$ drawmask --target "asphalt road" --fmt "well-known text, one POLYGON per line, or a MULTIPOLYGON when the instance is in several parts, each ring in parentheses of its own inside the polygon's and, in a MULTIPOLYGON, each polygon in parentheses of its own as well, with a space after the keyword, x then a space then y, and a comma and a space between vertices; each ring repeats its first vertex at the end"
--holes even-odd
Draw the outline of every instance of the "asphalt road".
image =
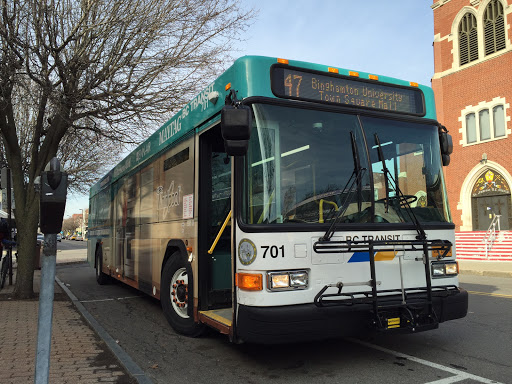
POLYGON ((61 242, 57 242, 57 250, 69 250, 82 249, 86 250, 87 248, 87 241, 66 240, 62 240, 61 242))
POLYGON ((386 335, 370 336, 365 339, 346 339, 272 346, 230 344, 227 337, 213 332, 198 339, 187 338, 175 333, 165 320, 158 301, 120 283, 103 286, 96 285, 93 269, 86 264, 58 265, 57 275, 79 299, 86 308, 155 383, 298 383, 428 383, 435 384, 462 383, 512 383, 512 279, 480 276, 461 276, 461 281, 470 292, 469 314, 466 318, 441 324, 438 330, 411 335, 386 335))

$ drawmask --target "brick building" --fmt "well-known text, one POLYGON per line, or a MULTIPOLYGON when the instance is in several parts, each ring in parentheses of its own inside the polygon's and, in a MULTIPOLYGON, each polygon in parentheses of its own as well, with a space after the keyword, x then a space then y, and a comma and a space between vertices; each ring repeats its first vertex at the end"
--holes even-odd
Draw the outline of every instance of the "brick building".
POLYGON ((512 0, 435 0, 432 6, 434 17, 434 51, 435 73, 432 80, 439 120, 449 130, 454 142, 454 151, 451 157, 451 164, 445 168, 449 201, 456 230, 467 231, 487 230, 494 215, 501 215, 500 220, 501 229, 512 229, 512 205, 510 188, 512 184, 512 107, 512 0))

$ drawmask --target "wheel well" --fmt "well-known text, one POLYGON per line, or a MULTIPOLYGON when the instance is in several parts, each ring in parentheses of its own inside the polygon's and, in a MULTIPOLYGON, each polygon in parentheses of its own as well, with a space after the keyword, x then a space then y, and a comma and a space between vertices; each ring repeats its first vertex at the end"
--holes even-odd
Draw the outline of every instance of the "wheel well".
POLYGON ((165 265, 167 261, 175 252, 179 252, 182 256, 186 256, 186 248, 184 243, 180 240, 170 240, 168 243, 163 260, 162 259, 161 270, 161 275, 162 273, 165 265))

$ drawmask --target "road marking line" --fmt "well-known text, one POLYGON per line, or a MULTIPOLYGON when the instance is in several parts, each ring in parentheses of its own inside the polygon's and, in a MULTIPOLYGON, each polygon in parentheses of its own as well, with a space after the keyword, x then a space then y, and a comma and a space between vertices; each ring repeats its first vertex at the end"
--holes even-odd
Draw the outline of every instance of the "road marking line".
POLYGON ((109 298, 111 299, 105 299, 89 300, 81 300, 78 302, 82 303, 86 303, 101 302, 112 301, 116 300, 113 298, 109 298))
POLYGON ((426 383, 424 384, 449 384, 456 383, 461 381, 466 380, 466 378, 461 376, 453 376, 451 377, 450 377, 434 381, 426 383))
POLYGON ((499 294, 482 292, 474 291, 466 291, 470 294, 480 295, 487 296, 497 297, 508 298, 512 298, 512 295, 499 294))
POLYGON ((102 299, 90 300, 82 300, 79 302, 84 303, 88 303, 101 302, 121 300, 131 299, 143 297, 143 295, 137 295, 139 296, 134 296, 115 298, 102 299))
POLYGON ((450 383, 464 380, 469 379, 477 381, 481 383, 490 384, 504 384, 493 380, 488 379, 478 376, 459 370, 445 366, 419 358, 399 352, 395 351, 373 344, 359 340, 351 338, 347 338, 347 340, 357 344, 399 357, 424 365, 440 370, 451 373, 455 375, 455 377, 451 377, 443 380, 453 379, 457 381, 438 381, 427 383, 428 384, 436 383, 437 384, 446 384, 450 383))

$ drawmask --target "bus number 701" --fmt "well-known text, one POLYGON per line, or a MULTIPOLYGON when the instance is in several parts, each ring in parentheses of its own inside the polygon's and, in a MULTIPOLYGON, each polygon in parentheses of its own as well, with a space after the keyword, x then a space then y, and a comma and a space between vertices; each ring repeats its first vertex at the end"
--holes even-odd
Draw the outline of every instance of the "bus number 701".
POLYGON ((263 257, 264 259, 267 255, 268 252, 272 258, 277 258, 279 255, 279 250, 281 250, 281 256, 284 257, 284 245, 280 246, 282 247, 272 246, 261 246, 262 249, 264 249, 263 257))

